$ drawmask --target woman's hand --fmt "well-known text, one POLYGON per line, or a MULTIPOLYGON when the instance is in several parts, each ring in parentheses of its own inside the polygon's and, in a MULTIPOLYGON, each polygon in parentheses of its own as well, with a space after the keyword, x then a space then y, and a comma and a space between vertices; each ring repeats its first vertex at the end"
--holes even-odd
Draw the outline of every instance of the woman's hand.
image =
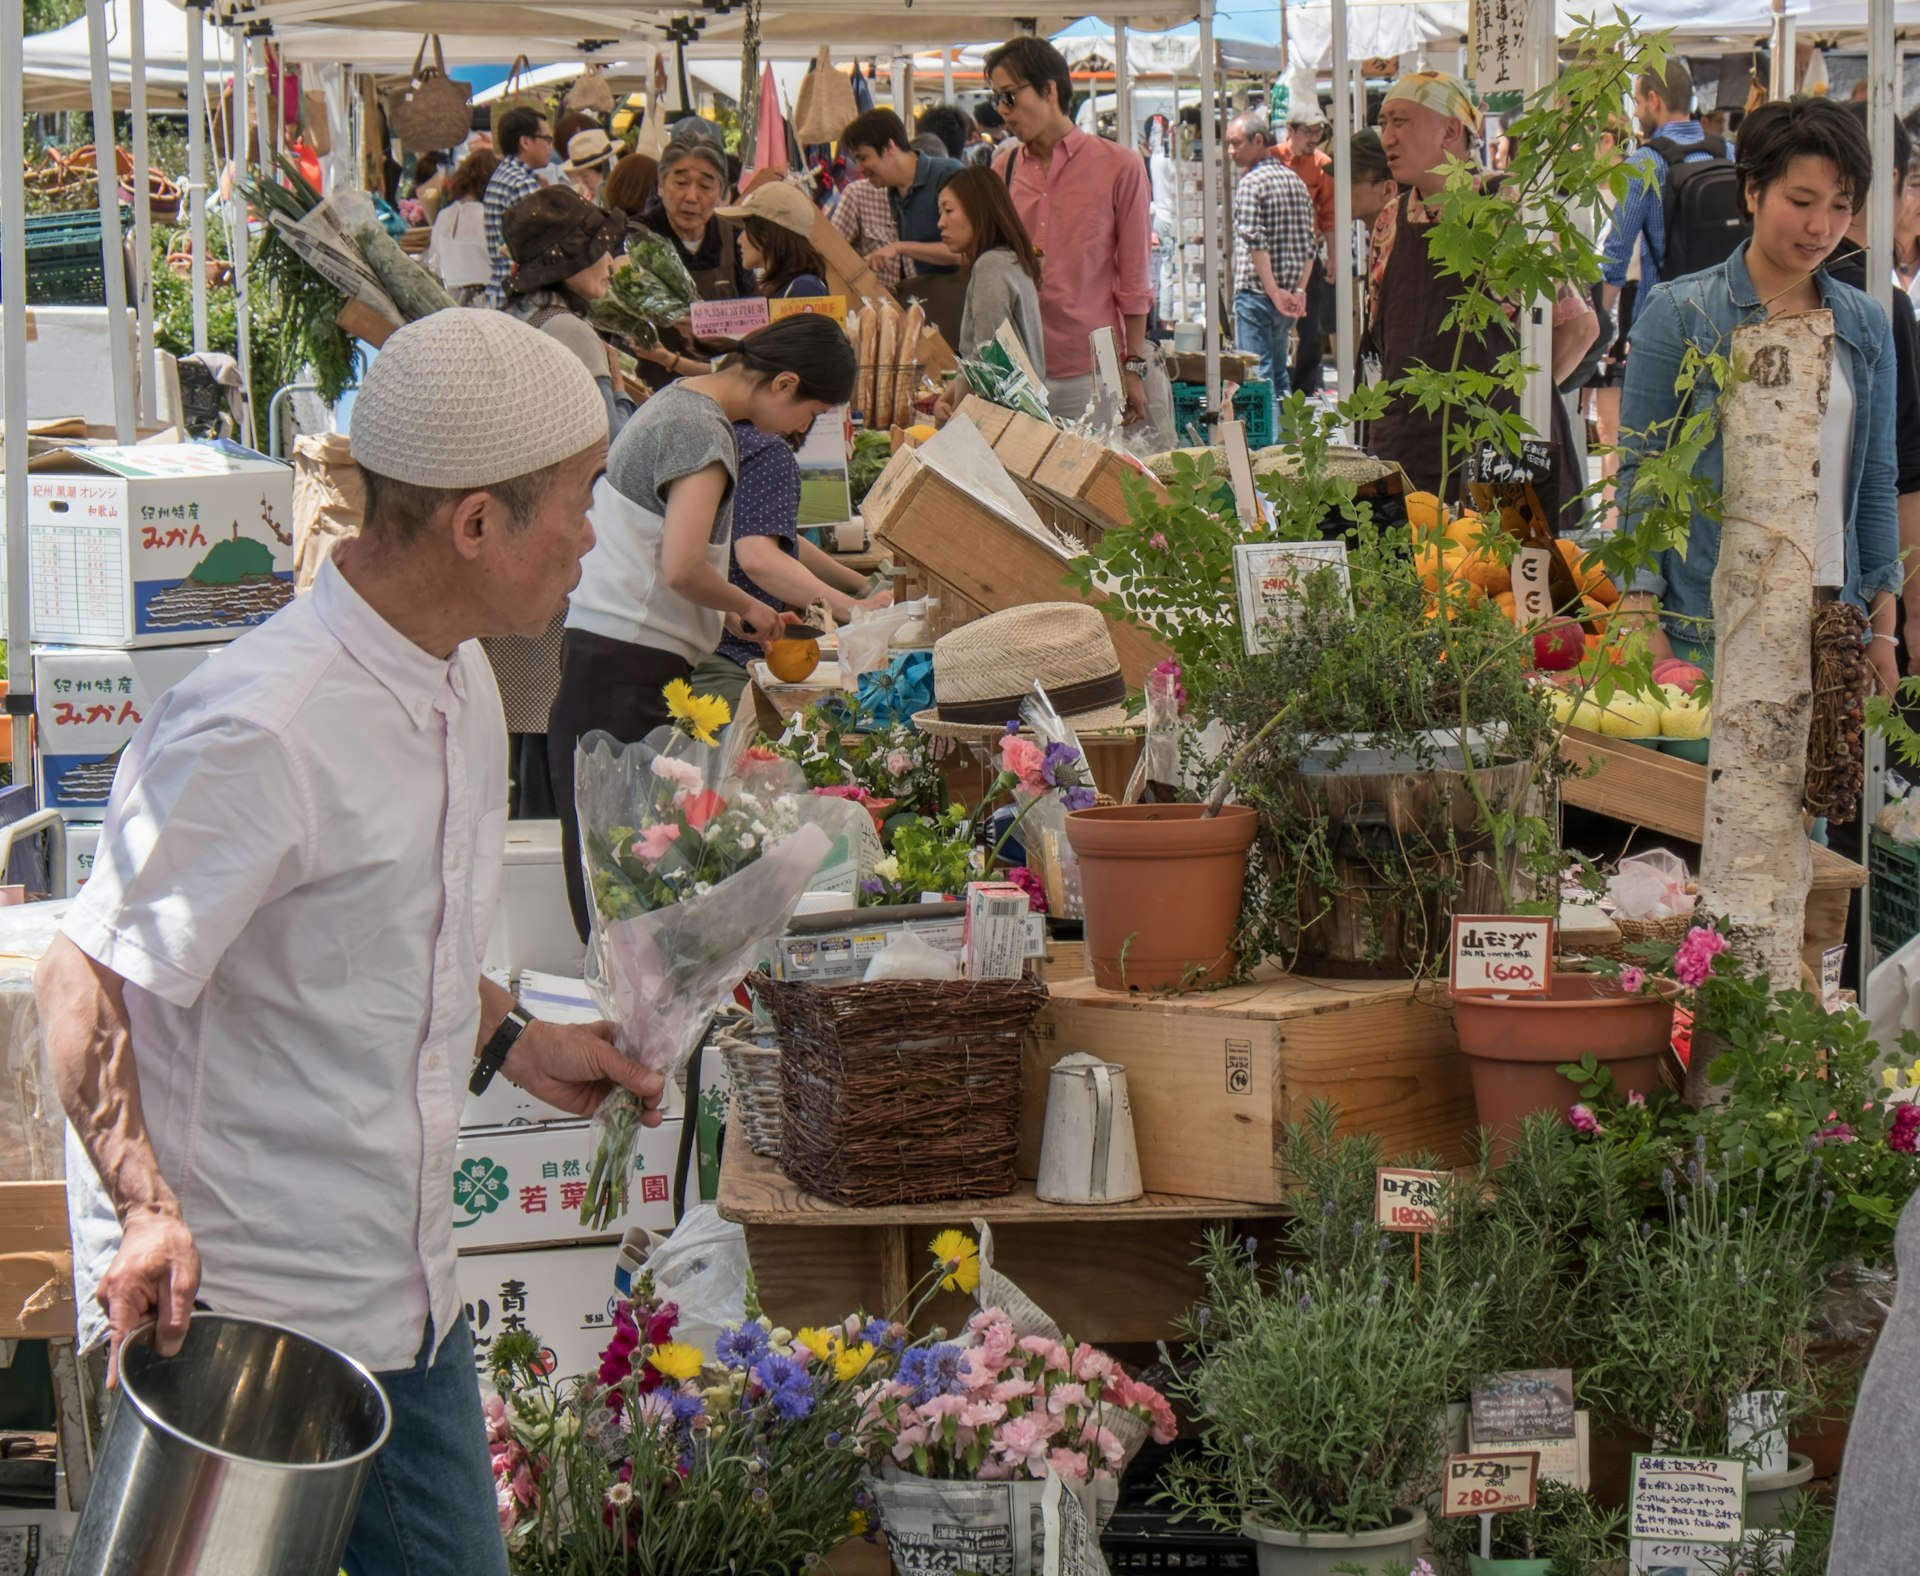
POLYGON ((1890 700, 1897 694, 1900 681, 1897 658, 1897 645, 1892 639, 1880 636, 1869 637, 1867 654, 1874 671, 1879 693, 1890 700))
POLYGON ((729 633, 742 640, 755 642, 764 648, 781 637, 788 626, 799 621, 795 615, 774 609, 756 600, 751 602, 750 606, 726 614, 725 623, 729 633))

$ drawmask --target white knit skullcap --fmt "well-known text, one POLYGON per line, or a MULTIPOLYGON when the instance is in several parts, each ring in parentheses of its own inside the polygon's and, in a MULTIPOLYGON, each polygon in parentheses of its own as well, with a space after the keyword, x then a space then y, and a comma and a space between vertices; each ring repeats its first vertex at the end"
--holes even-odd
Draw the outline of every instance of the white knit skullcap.
POLYGON ((445 309, 397 330, 374 357, 353 404, 349 444, 353 460, 381 477, 418 486, 445 489, 477 488, 513 479, 564 461, 609 436, 605 401, 582 361, 554 338, 502 312, 482 309, 445 309))

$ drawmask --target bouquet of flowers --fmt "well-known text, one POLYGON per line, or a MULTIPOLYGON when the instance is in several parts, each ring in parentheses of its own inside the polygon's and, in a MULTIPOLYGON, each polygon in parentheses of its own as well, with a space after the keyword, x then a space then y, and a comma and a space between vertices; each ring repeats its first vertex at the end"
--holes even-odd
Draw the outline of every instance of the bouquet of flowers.
MULTIPOLYGON (((675 681, 666 691, 675 724, 637 745, 620 745, 597 731, 580 741, 576 759, 576 799, 591 920, 586 979, 625 1056, 670 1076, 703 1038, 712 1014, 786 922, 832 845, 818 821, 849 812, 801 796, 790 764, 771 752, 747 749, 740 729, 720 740, 730 713, 726 703, 675 681)), ((603 1129, 580 1219, 602 1230, 624 1212, 640 1115, 637 1100, 619 1090, 600 1111, 603 1129)))
POLYGON ((523 1332, 497 1338, 492 1356, 497 1394, 486 1402, 497 1500, 515 1576, 686 1576, 695 1572, 784 1573, 810 1567, 847 1538, 868 1531, 861 1484, 866 1460, 856 1432, 865 1394, 895 1360, 907 1337, 901 1327, 858 1320, 792 1335, 753 1318, 719 1337, 716 1360, 674 1338, 679 1309, 657 1298, 644 1275, 631 1300, 615 1305, 615 1330, 596 1375, 561 1387, 541 1368, 537 1338, 523 1332))

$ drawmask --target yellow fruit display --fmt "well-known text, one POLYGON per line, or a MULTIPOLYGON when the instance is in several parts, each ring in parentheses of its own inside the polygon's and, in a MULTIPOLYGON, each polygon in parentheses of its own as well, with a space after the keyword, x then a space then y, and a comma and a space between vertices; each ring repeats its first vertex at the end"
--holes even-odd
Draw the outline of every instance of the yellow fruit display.
POLYGON ((1448 523, 1444 508, 1438 496, 1428 492, 1412 492, 1405 496, 1404 503, 1409 524, 1417 539, 1424 535, 1428 536, 1444 531, 1448 523))
POLYGON ((1494 529, 1476 513, 1469 510, 1446 522, 1444 533, 1447 540, 1456 546, 1469 549, 1484 540, 1494 529))
POLYGON ((1623 693, 1616 693, 1600 716, 1599 731, 1610 736, 1630 739, 1655 737, 1662 732, 1662 708, 1657 701, 1623 693))
POLYGON ((820 654, 818 643, 812 639, 781 639, 773 642, 768 649, 766 659, 769 670, 776 678, 785 683, 798 683, 807 678, 819 664, 820 654))
POLYGON ((1454 574, 1476 586, 1484 593, 1494 595, 1511 592, 1512 587, 1510 566, 1486 551, 1470 551, 1453 555, 1455 563, 1454 574))

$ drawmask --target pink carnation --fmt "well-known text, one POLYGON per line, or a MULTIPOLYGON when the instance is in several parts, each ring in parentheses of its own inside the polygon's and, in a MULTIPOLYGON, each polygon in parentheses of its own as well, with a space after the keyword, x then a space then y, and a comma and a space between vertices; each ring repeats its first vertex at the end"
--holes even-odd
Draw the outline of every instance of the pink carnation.
POLYGON ((1697 988, 1704 983, 1711 971, 1713 958, 1728 949, 1729 943, 1718 931, 1706 926, 1696 926, 1690 930, 1675 955, 1673 966, 1674 977, 1689 988, 1697 988))
POLYGON ((673 785, 676 790, 688 792, 698 791, 704 784, 703 775, 699 767, 688 761, 667 755, 656 756, 651 768, 657 777, 673 785))
POLYGON ((1909 1154, 1920 1151, 1920 1105, 1909 1102, 1901 1104, 1895 1112, 1888 1140, 1889 1147, 1893 1150, 1909 1154))
POLYGON ((1084 1481, 1089 1475, 1086 1457, 1083 1452, 1056 1447, 1047 1454, 1046 1465, 1056 1475, 1067 1481, 1084 1481))
POLYGON ((908 771, 913 763, 905 751, 895 750, 889 752, 885 758, 885 767, 889 775, 897 779, 908 771))
POLYGON ((1048 1411, 1055 1416, 1062 1416, 1070 1407, 1085 1411, 1091 1407, 1092 1401, 1083 1385, 1075 1383, 1053 1385, 1048 1394, 1048 1411))
POLYGON ((1641 966, 1629 965, 1622 968, 1619 977, 1619 984, 1624 993, 1631 995, 1638 994, 1644 989, 1646 982, 1646 972, 1641 966))
POLYGON ((1602 1126, 1590 1108, 1582 1103, 1575 1103, 1569 1108, 1568 1119, 1571 1125, 1579 1132, 1590 1135, 1596 1135, 1602 1131, 1602 1126))
POLYGON ((1626 1097, 1627 1104, 1631 1107, 1644 1107, 1646 1103, 1646 1096, 1640 1090, 1630 1090, 1626 1097))
POLYGON ((1031 1477, 1044 1478, 1046 1471, 1047 1432, 1036 1418, 1018 1417, 1005 1422, 998 1430, 993 1445, 993 1454, 1013 1468, 1026 1470, 1031 1477))
POLYGON ((633 845, 633 855, 650 868, 657 866, 672 845, 677 841, 681 834, 678 824, 664 823, 651 826, 637 836, 633 845))
POLYGON ((1045 755, 1041 748, 1031 740, 1015 735, 1007 735, 1001 739, 1002 768, 1015 774, 1021 787, 1032 793, 1046 792, 1048 786, 1044 773, 1045 755))

